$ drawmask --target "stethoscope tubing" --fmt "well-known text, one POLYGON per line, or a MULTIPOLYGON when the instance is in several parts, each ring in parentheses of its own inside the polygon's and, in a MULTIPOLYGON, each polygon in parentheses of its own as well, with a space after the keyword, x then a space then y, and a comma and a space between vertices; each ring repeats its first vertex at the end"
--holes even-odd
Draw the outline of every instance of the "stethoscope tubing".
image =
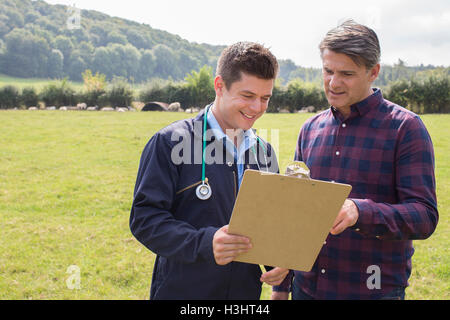
MULTIPOLYGON (((209 111, 211 107, 209 105, 205 111, 204 115, 203 126, 203 135, 202 158, 202 180, 201 184, 197 187, 196 192, 197 197, 201 200, 208 200, 212 194, 212 190, 209 184, 206 180, 206 147, 207 133, 206 135, 207 127, 207 116, 209 111)), ((264 158, 266 166, 266 171, 268 171, 267 164, 266 149, 264 144, 258 136, 256 141, 259 142, 263 150, 264 158)), ((255 158, 259 171, 261 171, 254 144, 251 149, 254 154, 255 158)))

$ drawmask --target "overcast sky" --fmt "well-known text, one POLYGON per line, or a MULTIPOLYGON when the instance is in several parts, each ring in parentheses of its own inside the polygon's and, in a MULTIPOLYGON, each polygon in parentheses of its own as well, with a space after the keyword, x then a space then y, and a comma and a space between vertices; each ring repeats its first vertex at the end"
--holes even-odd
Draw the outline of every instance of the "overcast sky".
POLYGON ((301 1, 297 0, 230 0, 222 1, 200 0, 146 0, 107 1, 101 0, 46 0, 47 3, 73 5, 80 9, 93 9, 110 15, 148 24, 154 28, 168 31, 192 42, 224 45, 228 45, 238 41, 257 41, 269 47, 278 58, 292 60, 298 65, 309 67, 320 67, 321 63, 317 47, 321 39, 328 30, 349 18, 369 26, 377 32, 380 40, 382 52, 382 63, 392 64, 401 59, 408 65, 428 64, 450 66, 450 0, 379 0, 375 1, 347 0, 334 1, 324 0, 301 1))

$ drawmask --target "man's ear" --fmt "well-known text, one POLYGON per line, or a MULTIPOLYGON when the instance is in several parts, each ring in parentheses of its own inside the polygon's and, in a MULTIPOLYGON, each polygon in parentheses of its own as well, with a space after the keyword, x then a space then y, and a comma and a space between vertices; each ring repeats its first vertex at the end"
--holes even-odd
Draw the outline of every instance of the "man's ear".
POLYGON ((216 96, 222 96, 224 88, 225 88, 225 84, 222 77, 219 74, 217 77, 216 75, 214 82, 214 86, 216 94, 216 96))
POLYGON ((369 72, 370 72, 370 81, 373 82, 376 80, 380 72, 380 69, 381 67, 379 63, 373 67, 371 68, 369 72))

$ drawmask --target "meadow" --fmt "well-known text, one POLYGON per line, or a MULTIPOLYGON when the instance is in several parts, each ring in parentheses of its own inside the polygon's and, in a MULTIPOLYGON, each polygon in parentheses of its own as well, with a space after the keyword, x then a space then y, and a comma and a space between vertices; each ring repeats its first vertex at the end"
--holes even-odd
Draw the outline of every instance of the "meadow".
MULTIPOLYGON (((0 88, 9 85, 13 86, 20 90, 31 87, 35 88, 39 92, 46 86, 50 84, 56 84, 60 82, 60 80, 53 80, 41 78, 23 78, 13 77, 1 74, 0 75, 0 88)), ((69 85, 76 90, 79 91, 83 89, 83 82, 78 82, 68 81, 69 85)))
MULTIPOLYGON (((190 116, 182 113, 125 113, 38 111, 0 111, 0 229, 2 234, 0 244, 0 299, 148 299, 154 259, 155 255, 135 240, 129 229, 129 215, 140 155, 149 138, 158 130, 171 122, 190 116), (73 286, 71 268, 74 264, 79 272, 79 287, 73 286)), ((423 119, 432 137, 435 146, 437 191, 440 220, 436 231, 429 239, 414 242, 416 248, 407 299, 450 299, 450 257, 449 253, 450 201, 450 115, 422 115, 423 119)), ((262 129, 279 129, 279 159, 282 172, 292 159, 299 128, 311 114, 266 114, 255 126, 262 129)), ((270 287, 264 286, 262 299, 270 298, 270 287)))

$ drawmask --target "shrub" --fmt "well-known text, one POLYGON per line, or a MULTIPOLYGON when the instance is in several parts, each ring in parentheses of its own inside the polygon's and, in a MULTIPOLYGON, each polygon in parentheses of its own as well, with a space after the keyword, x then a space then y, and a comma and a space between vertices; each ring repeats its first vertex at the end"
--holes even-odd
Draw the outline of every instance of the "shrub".
POLYGON ((54 83, 50 84, 43 88, 40 94, 41 100, 45 102, 46 106, 58 106, 56 107, 71 105, 76 105, 78 100, 77 96, 74 89, 69 86, 66 79, 65 79, 55 84, 54 83))
POLYGON ((17 107, 18 109, 20 106, 20 96, 19 92, 17 88, 13 86, 6 86, 2 88, 0 88, 0 109, 4 109, 13 108, 17 107))
POLYGON ((86 103, 89 106, 102 106, 106 104, 105 100, 106 88, 107 84, 106 81, 106 77, 104 74, 100 74, 97 72, 94 76, 91 71, 92 70, 87 69, 82 74, 83 79, 84 83, 84 87, 85 91, 80 95, 81 101, 86 103))
POLYGON ((113 107, 126 107, 130 106, 134 95, 133 91, 127 81, 121 78, 115 78, 111 86, 110 90, 108 90, 106 94, 109 104, 113 107))
POLYGON ((432 70, 432 71, 416 75, 418 76, 410 80, 401 80, 391 83, 385 96, 389 100, 413 111, 417 113, 446 113, 450 112, 450 76, 443 70, 432 70))
POLYGON ((38 94, 37 94, 36 90, 32 87, 28 87, 23 89, 21 97, 22 102, 27 108, 33 106, 38 106, 39 100, 38 94))
POLYGON ((161 80, 151 80, 141 92, 140 95, 140 99, 141 101, 146 103, 155 101, 162 102, 170 103, 166 88, 168 87, 168 84, 161 80))

